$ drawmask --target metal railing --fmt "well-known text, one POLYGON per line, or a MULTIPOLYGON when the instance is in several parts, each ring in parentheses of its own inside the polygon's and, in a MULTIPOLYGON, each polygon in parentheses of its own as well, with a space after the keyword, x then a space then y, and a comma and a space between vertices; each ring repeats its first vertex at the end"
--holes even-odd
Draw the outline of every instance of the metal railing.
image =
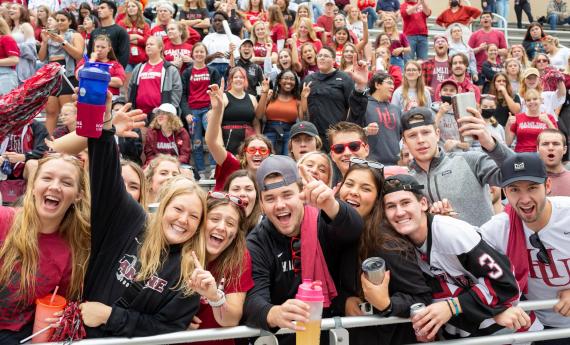
MULTIPOLYGON (((147 337, 129 338, 118 338, 86 339, 77 343, 81 345, 108 345, 113 344, 146 345, 165 344, 188 343, 201 341, 230 339, 252 337, 261 337, 257 344, 276 344, 274 335, 266 331, 245 326, 185 331, 147 337)), ((321 329, 330 331, 332 345, 348 344, 348 335, 347 328, 388 325, 393 324, 410 322, 410 319, 395 317, 364 316, 356 317, 339 317, 323 319, 321 325, 321 329)), ((554 329, 536 332, 515 333, 435 342, 436 344, 455 345, 484 345, 505 344, 570 337, 570 328, 566 329, 554 329)), ((551 309, 559 300, 528 301, 520 302, 519 306, 526 311, 546 309, 551 309)), ((289 329, 280 329, 277 334, 294 333, 289 329)), ((54 345, 57 343, 48 343, 54 345)))

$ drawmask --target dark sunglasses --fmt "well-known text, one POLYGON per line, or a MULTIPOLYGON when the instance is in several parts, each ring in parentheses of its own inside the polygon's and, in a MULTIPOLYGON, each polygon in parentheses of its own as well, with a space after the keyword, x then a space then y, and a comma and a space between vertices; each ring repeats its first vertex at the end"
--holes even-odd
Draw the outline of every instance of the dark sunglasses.
POLYGON ((360 165, 364 165, 370 168, 377 169, 381 171, 383 174, 384 166, 384 165, 378 162, 373 161, 369 161, 356 157, 352 157, 349 162, 349 166, 355 165, 356 164, 360 165))
POLYGON ((550 258, 545 247, 540 239, 538 235, 538 233, 533 233, 529 238, 530 243, 534 248, 539 249, 539 252, 537 253, 537 257, 539 261, 545 264, 550 265, 550 258))
POLYGON ((337 154, 342 154, 345 150, 348 147, 350 151, 354 153, 355 152, 359 151, 361 147, 363 144, 363 142, 359 140, 355 141, 352 141, 347 143, 343 143, 332 145, 331 144, 330 150, 337 154))
POLYGON ((233 203, 239 207, 245 207, 244 201, 240 198, 236 196, 225 193, 219 192, 214 192, 210 191, 209 193, 208 191, 208 197, 221 200, 226 199, 233 203))
POLYGON ((295 273, 297 273, 301 272, 301 241, 300 237, 292 237, 291 240, 291 247, 292 259, 293 269, 295 273))

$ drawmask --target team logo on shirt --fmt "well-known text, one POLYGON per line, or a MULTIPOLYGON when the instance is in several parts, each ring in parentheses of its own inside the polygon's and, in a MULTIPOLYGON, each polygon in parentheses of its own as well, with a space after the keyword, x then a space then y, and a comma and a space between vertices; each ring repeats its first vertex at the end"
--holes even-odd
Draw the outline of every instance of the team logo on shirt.
MULTIPOLYGON (((131 283, 135 280, 138 272, 137 269, 138 258, 133 255, 125 254, 119 261, 118 271, 116 275, 117 280, 121 282, 125 287, 129 287, 131 283)), ((155 275, 153 275, 145 284, 144 288, 149 288, 160 293, 164 292, 164 288, 169 282, 155 275)))
POLYGON ((569 264, 570 258, 555 260, 553 254, 554 248, 548 248, 546 250, 551 263, 550 266, 539 261, 536 257, 536 255, 531 255, 532 252, 537 252, 537 249, 527 249, 529 265, 529 275, 531 279, 540 279, 549 287, 564 287, 570 285, 570 268, 569 264), (559 262, 564 266, 561 270, 559 262))

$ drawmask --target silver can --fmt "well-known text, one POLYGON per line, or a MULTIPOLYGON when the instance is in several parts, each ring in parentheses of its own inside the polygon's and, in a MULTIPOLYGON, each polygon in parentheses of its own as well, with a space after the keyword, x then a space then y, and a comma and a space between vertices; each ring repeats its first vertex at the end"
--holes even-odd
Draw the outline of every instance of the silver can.
POLYGON ((426 305, 423 303, 417 303, 410 306, 410 318, 411 318, 417 314, 422 310, 426 308, 426 305))
POLYGON ((362 262, 362 270, 365 274, 367 279, 372 283, 376 285, 380 285, 384 279, 385 271, 385 262, 383 258, 377 257, 371 257, 362 262))

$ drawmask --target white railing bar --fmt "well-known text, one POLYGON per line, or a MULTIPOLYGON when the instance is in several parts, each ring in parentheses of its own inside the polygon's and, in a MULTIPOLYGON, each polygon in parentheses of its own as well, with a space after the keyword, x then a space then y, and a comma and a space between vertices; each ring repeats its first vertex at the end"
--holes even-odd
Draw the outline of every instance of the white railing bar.
MULTIPOLYGON (((454 340, 440 341, 433 343, 440 345, 497 345, 519 343, 529 342, 542 340, 561 339, 570 337, 570 328, 561 328, 559 329, 552 329, 534 332, 530 332, 506 334, 462 339, 454 340)), ((426 343, 417 343, 416 345, 422 345, 426 343)))
MULTIPOLYGON (((85 345, 107 345, 114 344, 147 345, 166 343, 183 343, 200 341, 229 339, 260 336, 265 331, 245 326, 211 329, 207 329, 177 332, 147 337, 125 338, 111 338, 89 339, 83 340, 78 344, 85 345)), ((393 324, 410 322, 408 318, 370 316, 359 316, 355 317, 340 317, 342 328, 350 328, 393 324)), ((526 311, 530 310, 551 309, 559 300, 551 299, 552 300, 532 301, 524 301, 519 303, 519 306, 526 311)), ((323 330, 333 329, 336 327, 334 318, 322 319, 321 328, 323 330)), ((282 334, 293 333, 291 329, 280 329, 276 334, 282 334)), ((48 343, 54 345, 59 343, 48 343)), ((478 343, 468 343, 471 344, 480 344, 478 343)))

